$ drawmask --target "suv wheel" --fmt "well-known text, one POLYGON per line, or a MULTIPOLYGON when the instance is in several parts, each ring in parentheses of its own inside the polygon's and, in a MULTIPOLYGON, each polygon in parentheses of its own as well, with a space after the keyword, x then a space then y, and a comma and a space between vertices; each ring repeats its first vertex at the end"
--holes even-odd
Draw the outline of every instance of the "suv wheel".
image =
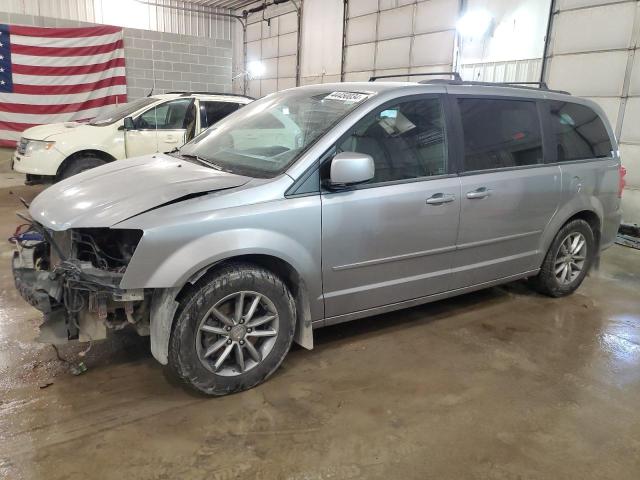
POLYGON ((290 349, 294 334, 296 315, 294 301, 288 289, 280 279, 268 270, 248 264, 231 264, 206 275, 183 299, 177 313, 170 340, 168 366, 176 377, 193 388, 208 395, 223 395, 249 389, 267 379, 279 366, 290 349))
POLYGON ((97 157, 88 155, 73 159, 69 164, 65 166, 60 176, 60 180, 63 180, 80 173, 85 171, 105 164, 107 162, 97 157))
POLYGON ((568 223, 559 231, 549 249, 538 275, 531 280, 535 289, 544 294, 554 297, 560 297, 573 293, 580 285, 591 267, 595 253, 595 244, 593 232, 589 224, 585 220, 577 219, 568 223))

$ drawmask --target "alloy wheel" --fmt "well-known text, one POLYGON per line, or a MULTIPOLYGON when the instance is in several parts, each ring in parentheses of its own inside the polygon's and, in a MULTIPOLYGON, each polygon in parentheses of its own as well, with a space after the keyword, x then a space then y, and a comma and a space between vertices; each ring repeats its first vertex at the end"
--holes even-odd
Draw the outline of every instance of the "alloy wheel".
POLYGON ((218 375, 229 376, 239 375, 258 366, 272 350, 278 333, 278 314, 273 302, 263 294, 250 291, 241 291, 226 296, 209 309, 199 323, 196 338, 196 350, 201 363, 210 371, 218 375))
POLYGON ((560 245, 554 263, 554 273, 559 284, 564 285, 570 284, 580 275, 584 268, 587 252, 587 243, 583 234, 578 232, 573 232, 566 236, 560 245))

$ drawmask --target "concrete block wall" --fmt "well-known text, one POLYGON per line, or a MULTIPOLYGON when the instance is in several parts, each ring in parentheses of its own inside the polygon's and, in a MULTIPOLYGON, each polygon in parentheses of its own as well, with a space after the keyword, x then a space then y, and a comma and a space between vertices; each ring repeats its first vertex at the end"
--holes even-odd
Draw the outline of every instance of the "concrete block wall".
POLYGON ((232 45, 230 40, 224 40, 125 28, 124 33, 126 68, 129 98, 134 99, 147 95, 152 88, 155 94, 173 91, 196 91, 231 92, 232 45))
MULTIPOLYGON (((202 91, 231 92, 232 44, 230 40, 200 37, 146 30, 124 28, 123 33, 125 55, 128 99, 131 100, 145 96, 154 88, 154 93, 163 93, 171 91, 202 91)), ((70 27, 89 26, 94 24, 79 21, 4 12, 0 11, 0 23, 50 27, 70 27)))

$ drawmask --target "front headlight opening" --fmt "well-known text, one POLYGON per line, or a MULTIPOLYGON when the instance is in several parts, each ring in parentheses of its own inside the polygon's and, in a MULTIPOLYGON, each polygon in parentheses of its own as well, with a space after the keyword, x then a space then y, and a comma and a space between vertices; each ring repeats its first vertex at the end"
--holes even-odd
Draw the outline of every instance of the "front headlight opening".
POLYGON ((95 267, 104 270, 123 273, 131 259, 142 236, 143 230, 125 229, 91 228, 73 229, 70 237, 74 247, 75 255, 78 260, 90 262, 95 267))
POLYGON ((35 153, 48 151, 54 147, 55 142, 53 141, 28 140, 24 149, 24 154, 27 156, 35 153))

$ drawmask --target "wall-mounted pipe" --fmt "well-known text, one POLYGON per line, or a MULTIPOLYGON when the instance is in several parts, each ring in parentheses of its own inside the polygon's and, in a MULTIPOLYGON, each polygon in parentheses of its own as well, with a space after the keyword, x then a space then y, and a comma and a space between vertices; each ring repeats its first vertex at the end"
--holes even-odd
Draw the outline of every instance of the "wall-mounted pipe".
POLYGON ((248 75, 246 74, 247 70, 247 22, 245 18, 245 22, 241 22, 243 30, 243 54, 244 72, 242 72, 243 78, 243 94, 246 96, 248 88, 248 75))
POLYGON ((282 4, 291 1, 298 10, 298 8, 293 0, 272 0, 271 4, 267 2, 266 1, 262 4, 252 8, 243 11, 243 14, 247 15, 250 14, 255 13, 266 10, 266 8, 270 6, 282 4))
POLYGON ((548 56, 550 45, 550 37, 552 32, 553 22, 556 13, 555 8, 556 4, 556 0, 551 0, 548 18, 547 27, 543 52, 541 71, 540 78, 540 82, 544 82, 547 80, 545 78, 547 70, 547 64, 548 56))
POLYGON ((300 4, 301 5, 297 6, 295 0, 291 0, 291 3, 296 7, 297 13, 297 26, 298 30, 297 35, 296 67, 296 86, 300 86, 301 74, 301 63, 302 41, 302 36, 303 6, 303 0, 300 0, 300 4))
POLYGON ((343 0, 343 21, 342 50, 341 54, 340 77, 340 81, 343 82, 345 81, 345 65, 346 59, 347 37, 347 33, 348 11, 348 0, 343 0))
MULTIPOLYGON (((456 72, 460 72, 460 61, 462 46, 462 38, 456 27, 454 35, 454 42, 452 56, 452 71, 456 72)), ((467 0, 459 0, 458 5, 458 19, 462 17, 467 7, 467 0)))

